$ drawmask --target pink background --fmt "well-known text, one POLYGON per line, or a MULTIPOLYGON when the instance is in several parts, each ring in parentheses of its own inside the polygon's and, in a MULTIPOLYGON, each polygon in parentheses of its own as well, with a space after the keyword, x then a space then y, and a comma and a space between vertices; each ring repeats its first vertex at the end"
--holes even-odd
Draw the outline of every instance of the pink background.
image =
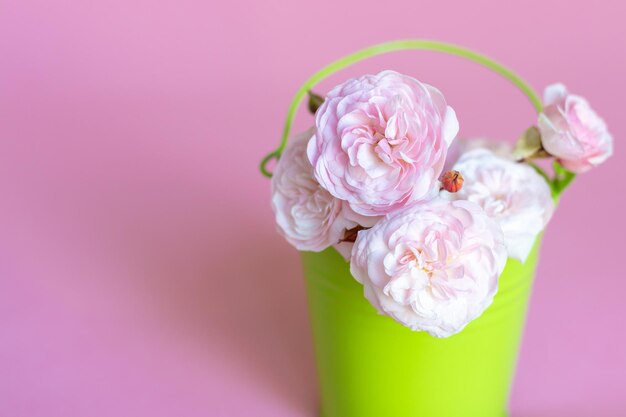
MULTIPOLYGON (((625 279, 620 263, 624 261, 624 147, 625 40, 624 10, 619 2, 441 2, 349 0, 226 2, 181 0, 33 1, 4 0, 0 14, 0 416, 254 416, 315 417, 317 390, 299 257, 275 232, 269 202, 269 183, 257 173, 257 161, 277 144, 288 103, 299 84, 319 67, 355 49, 386 40, 411 37, 442 39, 475 48, 513 67, 540 90, 550 82, 561 81, 588 98, 609 123, 616 139, 616 154, 605 166, 581 177, 566 195, 548 230, 511 404, 513 417, 626 416, 625 279)), ((535 120, 531 106, 509 84, 471 63, 438 54, 412 52, 379 58, 343 73, 317 89, 321 92, 348 76, 392 67, 440 87, 458 113, 463 136, 486 134, 511 140, 535 120)), ((301 111, 298 128, 311 124, 311 117, 301 111)))

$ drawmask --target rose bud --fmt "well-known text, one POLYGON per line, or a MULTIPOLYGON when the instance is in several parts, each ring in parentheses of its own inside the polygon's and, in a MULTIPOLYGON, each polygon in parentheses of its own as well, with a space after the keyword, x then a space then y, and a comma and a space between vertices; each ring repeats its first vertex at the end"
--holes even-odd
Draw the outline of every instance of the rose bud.
POLYGON ((441 189, 447 191, 451 193, 455 193, 459 191, 463 187, 464 179, 462 175, 459 171, 453 170, 449 170, 444 173, 441 179, 441 189))

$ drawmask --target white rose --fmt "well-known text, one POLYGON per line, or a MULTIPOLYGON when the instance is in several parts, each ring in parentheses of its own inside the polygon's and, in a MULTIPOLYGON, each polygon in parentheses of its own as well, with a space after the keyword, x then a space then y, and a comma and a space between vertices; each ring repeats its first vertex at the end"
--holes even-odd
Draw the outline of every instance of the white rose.
POLYGON ((447 337, 460 331, 472 320, 478 317, 490 305, 497 290, 498 279, 506 263, 506 253, 502 232, 497 224, 476 204, 466 201, 449 201, 438 198, 430 201, 400 210, 379 221, 373 228, 359 232, 352 253, 351 272, 355 279, 363 284, 365 296, 379 312, 416 331, 425 331, 436 337, 447 337))
MULTIPOLYGON (((272 204, 279 232, 285 237, 287 241, 299 250, 320 251, 332 245, 338 245, 346 230, 356 227, 363 217, 353 212, 348 205, 337 199, 321 187, 313 175, 313 168, 308 159, 306 152, 308 141, 314 134, 314 128, 307 131, 293 138, 279 159, 271 182, 272 204)), ((350 249, 351 245, 347 242, 338 247, 344 256, 350 249)), ((369 217, 367 224, 373 223, 376 219, 369 217)))
POLYGON ((498 156, 486 149, 476 149, 463 154, 453 168, 464 176, 464 187, 454 195, 442 190, 443 197, 455 200, 469 200, 481 206, 487 213, 499 223, 503 231, 509 256, 524 262, 528 256, 537 236, 547 224, 554 210, 554 204, 548 184, 533 168, 526 164, 520 163, 498 156))

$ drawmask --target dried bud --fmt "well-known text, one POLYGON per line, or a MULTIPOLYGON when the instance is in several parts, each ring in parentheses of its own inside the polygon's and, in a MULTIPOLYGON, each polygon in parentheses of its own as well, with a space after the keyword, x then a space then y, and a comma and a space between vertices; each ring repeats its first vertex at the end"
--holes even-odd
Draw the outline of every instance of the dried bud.
POLYGON ((464 182, 464 178, 459 171, 450 170, 445 172, 441 178, 441 189, 447 191, 451 193, 455 193, 459 191, 462 187, 464 182))
POLYGON ((344 237, 338 242, 340 243, 345 242, 349 242, 354 243, 356 240, 359 231, 366 229, 362 226, 358 225, 357 226, 351 229, 345 230, 344 237))
POLYGON ((538 158, 543 158, 549 156, 542 147, 541 140, 541 135, 537 127, 533 126, 525 131, 516 143, 513 153, 514 158, 520 161, 528 160, 538 158))
POLYGON ((316 94, 311 91, 308 92, 309 97, 308 104, 308 110, 313 114, 315 114, 318 108, 323 104, 324 100, 325 99, 321 96, 316 94))

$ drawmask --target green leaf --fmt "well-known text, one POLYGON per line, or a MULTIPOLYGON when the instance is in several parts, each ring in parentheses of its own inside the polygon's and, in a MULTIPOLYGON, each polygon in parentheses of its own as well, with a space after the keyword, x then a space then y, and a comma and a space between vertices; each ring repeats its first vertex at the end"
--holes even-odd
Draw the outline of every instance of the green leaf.
POLYGON ((556 160, 553 165, 554 173, 554 177, 551 183, 552 194, 554 198, 558 198, 563 191, 569 186, 576 176, 576 174, 570 171, 565 168, 559 163, 556 160))

